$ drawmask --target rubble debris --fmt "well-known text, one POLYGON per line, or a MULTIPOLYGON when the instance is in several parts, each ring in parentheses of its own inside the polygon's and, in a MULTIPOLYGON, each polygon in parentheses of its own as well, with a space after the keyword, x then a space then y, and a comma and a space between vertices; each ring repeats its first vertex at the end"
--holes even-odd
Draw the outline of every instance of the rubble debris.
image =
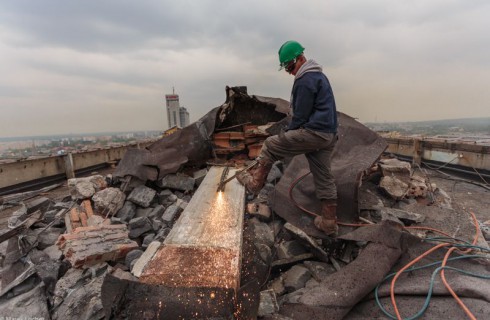
POLYGON ((55 293, 56 298, 52 318, 54 320, 69 319, 104 319, 104 312, 101 299, 101 289, 105 274, 112 269, 106 264, 100 264, 80 272, 70 272, 72 269, 62 278, 58 282, 56 286, 55 293), (70 281, 62 281, 66 277, 71 277, 70 281))
MULTIPOLYGON (((0 292, 0 298, 24 283, 27 280, 36 274, 36 269, 32 262, 23 263, 19 261, 12 264, 7 264, 6 268, 2 269, 2 288, 0 292)), ((28 288, 27 290, 12 292, 11 296, 15 296, 21 294, 30 290, 32 288, 28 288)), ((32 287, 38 284, 36 283, 32 283, 32 287)))
POLYGON ((147 232, 153 229, 152 226, 151 222, 148 218, 144 217, 138 217, 129 221, 128 225, 129 229, 129 237, 133 239, 138 237, 146 232, 147 232))
POLYGON ((106 189, 96 192, 92 198, 94 205, 95 211, 103 217, 112 216, 122 208, 125 200, 126 195, 122 191, 117 188, 106 188, 106 189))
POLYGON ((264 244, 269 247, 272 247, 274 244, 274 237, 273 232, 267 224, 256 219, 253 218, 249 220, 249 221, 252 231, 255 235, 255 242, 264 244))
POLYGON ((158 232, 153 240, 163 242, 169 234, 171 230, 171 228, 166 227, 162 227, 158 232))
POLYGON ((64 183, 59 183, 53 185, 42 188, 37 190, 24 192, 21 193, 11 194, 0 197, 0 211, 9 207, 14 206, 26 200, 30 199, 39 195, 60 187, 64 183))
POLYGON ((300 289, 304 287, 306 283, 312 276, 310 271, 306 267, 299 265, 295 265, 284 274, 284 285, 287 292, 292 292, 300 289))
POLYGON ((280 243, 277 247, 277 250, 276 254, 279 260, 280 259, 288 259, 293 257, 296 256, 307 253, 307 250, 301 245, 299 241, 295 240, 291 241, 284 241, 280 243))
POLYGON ((303 264, 311 273, 313 278, 317 281, 320 282, 324 280, 325 278, 334 273, 337 271, 331 264, 328 264, 324 262, 312 261, 304 261, 303 264))
POLYGON ((120 219, 124 222, 128 222, 129 221, 135 216, 136 212, 136 204, 130 201, 125 201, 125 202, 122 208, 116 213, 116 217, 120 219))
MULTIPOLYGON (((36 229, 32 231, 32 234, 36 236, 37 242, 37 248, 41 250, 43 250, 55 244, 59 236, 63 233, 64 229, 51 227, 52 228, 42 229, 36 229)), ((26 234, 29 235, 29 233, 26 234)))
POLYGON ((54 261, 50 259, 49 255, 42 251, 41 251, 35 249, 30 251, 28 255, 30 260, 34 264, 36 272, 46 287, 46 291, 52 294, 54 291, 56 283, 59 277, 60 269, 61 265, 59 261, 54 261))
POLYGON ((63 255, 63 253, 58 247, 56 244, 54 244, 44 249, 43 251, 48 255, 51 260, 56 261, 60 261, 63 255))
POLYGON ((163 189, 158 195, 158 203, 164 206, 165 207, 167 207, 172 204, 175 203, 178 198, 175 194, 174 194, 168 189, 163 189))
MULTIPOLYGON (((370 292, 383 278, 393 266, 401 254, 400 243, 394 242, 394 247, 389 247, 380 243, 370 242, 362 251, 358 257, 339 271, 324 279, 320 286, 314 287, 310 289, 302 289, 301 295, 296 297, 296 302, 286 302, 281 307, 280 313, 296 318, 312 318, 316 317, 320 319, 342 319, 352 307, 370 292), (348 292, 348 298, 345 296, 348 292)), ((363 231, 371 234, 378 234, 382 236, 390 232, 398 232, 399 237, 402 231, 397 227, 392 225, 388 222, 384 222, 383 224, 370 227, 361 228, 351 233, 351 239, 362 240, 361 236, 355 236, 358 230, 369 228, 363 231)))
MULTIPOLYGON (((142 245, 141 245, 143 249, 146 249, 150 243, 154 240, 156 235, 154 233, 150 233, 146 235, 143 240, 142 245)), ((154 228, 153 228, 154 230, 156 229, 154 228)), ((158 227, 157 229, 159 229, 158 227)))
POLYGON ((439 188, 435 188, 434 195, 434 203, 438 205, 439 207, 449 209, 453 209, 452 204, 452 200, 450 196, 443 190, 439 188))
POLYGON ((60 305, 63 301, 65 296, 69 293, 71 289, 75 287, 78 282, 83 282, 83 275, 86 270, 74 268, 70 268, 57 282, 55 288, 53 299, 53 305, 55 306, 60 305))
POLYGON ((85 200, 81 207, 75 206, 71 209, 69 213, 64 216, 65 224, 67 233, 70 233, 80 227, 95 226, 104 222, 104 218, 94 215, 94 214, 89 200, 85 200))
POLYGON ((24 221, 32 214, 37 211, 43 212, 52 205, 52 201, 45 197, 41 197, 26 203, 25 205, 23 204, 21 208, 12 213, 11 217, 8 220, 8 228, 14 228, 24 221))
POLYGON ((162 217, 162 216, 166 210, 166 208, 162 205, 157 205, 152 209, 148 215, 148 217, 154 219, 154 218, 158 218, 158 219, 162 217))
POLYGON ((48 305, 45 293, 44 285, 40 283, 33 289, 27 292, 9 299, 5 297, 0 298, 0 308, 2 316, 8 316, 4 318, 19 319, 50 319, 50 314, 48 310, 48 305))
MULTIPOLYGON (((73 201, 70 201, 66 202, 56 202, 54 205, 54 209, 70 209, 74 206, 75 202, 73 201)), ((83 203, 87 201, 88 200, 85 200, 81 202, 83 203)))
POLYGON ((280 296, 286 293, 286 290, 284 286, 284 279, 282 274, 275 279, 269 283, 268 287, 271 291, 272 289, 276 295, 276 296, 280 296))
POLYGON ((329 255, 309 236, 303 231, 289 223, 284 224, 284 228, 293 234, 293 236, 303 243, 304 245, 308 247, 315 256, 322 261, 327 262, 329 261, 329 255))
POLYGON ((127 267, 131 270, 130 266, 133 261, 139 259, 143 253, 143 251, 138 249, 134 250, 133 250, 128 253, 125 258, 125 263, 127 267))
POLYGON ((245 137, 243 132, 218 132, 213 135, 214 151, 217 155, 225 155, 240 151, 245 150, 246 147, 244 141, 245 137))
POLYGON ((166 223, 169 226, 171 226, 178 216, 182 210, 183 209, 179 206, 174 205, 170 205, 165 211, 161 218, 165 224, 166 223))
POLYGON ((113 261, 125 257, 127 253, 139 247, 136 242, 129 240, 126 225, 102 225, 94 227, 79 227, 69 234, 64 234, 60 236, 57 242, 58 247, 62 250, 65 257, 71 264, 75 268, 79 268, 83 266, 88 266, 106 261, 113 261))
POLYGON ((188 192, 193 190, 195 185, 195 179, 189 176, 182 174, 168 174, 157 182, 157 186, 161 188, 166 188, 188 192))
POLYGON ((134 190, 128 195, 127 200, 132 202, 144 208, 145 208, 149 207, 156 194, 155 190, 150 188, 143 185, 141 185, 134 188, 134 190))
POLYGON ((246 212, 253 217, 255 217, 261 221, 266 222, 270 221, 272 213, 270 208, 266 203, 248 202, 246 212))
POLYGON ((379 187, 383 190, 390 196, 395 200, 398 200, 402 198, 407 194, 409 185, 395 177, 387 176, 386 176, 381 179, 379 187))
POLYGON ((382 207, 384 208, 379 209, 378 211, 381 216, 382 216, 382 220, 390 219, 388 218, 391 217, 395 217, 401 221, 402 221, 404 225, 410 225, 416 223, 421 223, 425 221, 425 216, 422 214, 412 212, 393 208, 382 207))
POLYGON ((263 317, 269 315, 271 315, 279 311, 279 306, 277 302, 276 297, 274 290, 265 290, 260 292, 260 302, 258 311, 258 315, 259 317, 263 317))
POLYGON ((410 180, 409 184, 409 188, 407 194, 408 197, 412 197, 414 198, 421 197, 425 198, 426 197, 429 190, 428 183, 425 178, 417 175, 413 175, 410 180))
POLYGON ((68 179, 68 187, 70 191, 71 196, 73 200, 86 199, 90 198, 97 192, 107 187, 107 183, 105 179, 100 175, 94 175, 89 177, 83 178, 76 178, 68 179))
POLYGON ((205 168, 194 172, 193 175, 193 179, 194 177, 196 187, 200 187, 199 186, 204 179, 208 171, 207 168, 205 168))
POLYGON ((409 162, 401 161, 395 158, 390 159, 381 159, 378 164, 383 176, 386 177, 395 177, 399 180, 407 184, 411 181, 411 166, 409 162))
POLYGON ((256 243, 254 244, 258 251, 259 255, 261 259, 264 263, 269 264, 271 261, 272 256, 272 252, 270 247, 262 243, 256 243))
POLYGON ((0 243, 1 243, 23 232, 33 225, 35 223, 40 220, 41 215, 42 215, 41 211, 36 211, 38 212, 35 212, 29 217, 25 220, 19 223, 13 228, 1 234, 0 235, 0 243))
POLYGON ((144 252, 136 261, 136 262, 131 269, 130 268, 132 274, 137 277, 140 277, 145 268, 148 263, 153 257, 160 247, 162 243, 158 241, 154 241, 149 244, 147 248, 144 252))
POLYGON ((276 260, 272 262, 271 267, 273 269, 285 269, 291 267, 291 266, 303 261, 306 260, 314 258, 314 255, 311 253, 306 253, 298 255, 288 258, 276 260))

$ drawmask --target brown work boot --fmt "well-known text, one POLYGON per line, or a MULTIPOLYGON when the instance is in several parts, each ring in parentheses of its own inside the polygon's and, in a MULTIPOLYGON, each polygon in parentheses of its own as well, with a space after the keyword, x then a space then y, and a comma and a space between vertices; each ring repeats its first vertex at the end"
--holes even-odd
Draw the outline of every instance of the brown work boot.
POLYGON ((272 167, 272 162, 267 159, 263 158, 258 161, 258 165, 248 171, 243 171, 236 175, 237 180, 243 185, 244 185, 249 192, 254 194, 258 194, 263 187, 268 174, 272 167))
POLYGON ((322 200, 321 215, 315 218, 314 223, 317 228, 323 231, 326 235, 334 237, 337 236, 338 229, 337 222, 337 217, 336 212, 337 206, 337 202, 334 198, 330 200, 322 200))

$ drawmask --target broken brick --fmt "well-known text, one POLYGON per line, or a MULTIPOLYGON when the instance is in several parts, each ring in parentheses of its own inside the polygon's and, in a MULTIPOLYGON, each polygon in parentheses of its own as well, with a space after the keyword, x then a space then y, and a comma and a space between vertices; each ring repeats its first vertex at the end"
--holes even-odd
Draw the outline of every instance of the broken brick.
POLYGON ((64 234, 59 237, 57 243, 58 247, 62 250, 67 260, 76 268, 93 265, 105 261, 114 261, 125 257, 127 253, 139 247, 136 242, 129 239, 126 225, 121 224, 119 225, 102 225, 94 227, 79 227, 70 234, 64 234))

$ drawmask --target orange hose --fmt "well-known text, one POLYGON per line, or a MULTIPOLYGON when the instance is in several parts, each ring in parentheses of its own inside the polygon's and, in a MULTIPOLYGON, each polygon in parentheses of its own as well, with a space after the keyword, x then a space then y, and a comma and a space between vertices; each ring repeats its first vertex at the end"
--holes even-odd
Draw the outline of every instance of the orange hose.
MULTIPOLYGON (((445 270, 444 267, 441 271, 441 278, 445 286, 459 305, 471 320, 476 320, 476 318, 473 314, 469 309, 458 296, 451 287, 447 281, 445 275, 445 270)), ((478 223, 476 217, 473 212, 469 212, 472 216, 476 231, 472 244, 476 245, 478 238, 478 223)), ((457 249, 456 247, 452 247, 447 252, 442 263, 442 267, 446 266, 447 261, 450 255, 453 251, 457 249)), ((469 248, 465 250, 460 250, 461 252, 466 253, 472 249, 469 248)))
POLYGON ((445 243, 434 246, 410 262, 397 272, 393 279, 391 283, 390 289, 390 293, 391 301, 393 305, 394 309, 396 315, 399 320, 403 320, 398 309, 396 302, 394 290, 396 281, 401 274, 407 269, 419 261, 423 258, 431 253, 436 250, 443 247, 449 246, 451 244, 445 243))
POLYGON ((454 238, 454 237, 440 230, 433 228, 421 226, 407 226, 409 227, 404 227, 404 229, 408 229, 425 230, 431 231, 441 234, 450 238, 454 238))
MULTIPOLYGON (((402 320, 401 316, 396 303, 395 294, 395 284, 400 275, 407 269, 437 249, 450 246, 452 244, 444 243, 435 246, 417 257, 406 265, 396 273, 391 283, 390 292, 391 301, 398 320, 402 320)), ((450 286, 445 277, 444 267, 441 271, 441 277, 445 286, 459 305, 471 320, 476 320, 476 318, 450 286)), ((289 192, 289 197, 290 199, 296 207, 314 217, 318 216, 317 214, 299 205, 293 198, 292 191, 296 184, 305 177, 308 173, 298 178, 290 185, 289 192)), ((419 226, 410 226, 408 227, 404 227, 405 230, 413 229, 420 230, 426 230, 435 232, 451 238, 455 238, 450 235, 440 230, 434 228, 419 226)), ((455 247, 451 247, 446 254, 442 263, 442 267, 446 266, 447 261, 451 253, 456 250, 460 251, 463 253, 469 252, 471 248, 465 250, 461 250, 455 247)), ((472 216, 475 227, 475 235, 472 244, 475 245, 478 239, 478 223, 476 217, 473 212, 469 212, 472 216)), ((374 225, 359 223, 360 224, 338 222, 339 225, 354 227, 372 226, 374 225)))
MULTIPOLYGON (((391 283, 390 292, 391 301, 393 305, 396 315, 399 320, 403 320, 398 309, 396 302, 394 290, 396 281, 401 274, 407 269, 414 264, 432 252, 440 248, 449 246, 451 245, 447 243, 443 243, 435 246, 422 254, 410 262, 397 272, 393 279, 391 283)), ((458 304, 464 311, 468 316, 471 320, 476 320, 475 316, 471 312, 457 295, 446 281, 444 273, 444 268, 441 271, 441 277, 443 282, 446 287, 458 304)), ((470 213, 472 216, 475 227, 475 235, 472 244, 475 245, 478 239, 478 225, 476 217, 471 211, 470 213)), ((457 247, 452 247, 447 252, 442 263, 443 268, 446 264, 448 259, 452 251, 457 250, 457 247)), ((467 250, 458 250, 465 253, 471 250, 469 247, 467 250)))

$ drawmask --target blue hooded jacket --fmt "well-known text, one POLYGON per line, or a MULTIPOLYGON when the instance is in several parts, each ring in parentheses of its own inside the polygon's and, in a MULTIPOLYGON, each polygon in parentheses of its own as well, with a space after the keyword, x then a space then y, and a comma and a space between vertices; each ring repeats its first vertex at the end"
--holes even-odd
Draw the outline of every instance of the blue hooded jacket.
POLYGON ((287 129, 292 130, 303 128, 326 133, 336 133, 338 125, 337 118, 336 106, 333 92, 327 77, 323 74, 321 66, 313 60, 309 60, 305 62, 296 75, 292 90, 291 101, 291 105, 293 113, 292 120, 287 129))

